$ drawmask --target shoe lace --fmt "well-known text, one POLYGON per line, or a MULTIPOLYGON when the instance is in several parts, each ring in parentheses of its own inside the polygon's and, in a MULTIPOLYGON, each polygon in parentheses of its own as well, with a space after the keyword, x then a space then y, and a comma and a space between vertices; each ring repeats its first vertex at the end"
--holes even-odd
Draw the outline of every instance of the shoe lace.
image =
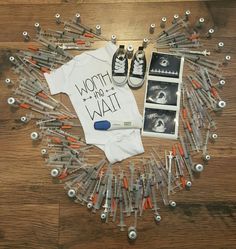
POLYGON ((116 58, 115 63, 115 67, 114 72, 117 73, 125 73, 125 58, 116 58))
POLYGON ((136 59, 135 58, 133 70, 133 74, 140 75, 144 74, 143 73, 143 64, 145 62, 141 59, 138 60, 136 59))

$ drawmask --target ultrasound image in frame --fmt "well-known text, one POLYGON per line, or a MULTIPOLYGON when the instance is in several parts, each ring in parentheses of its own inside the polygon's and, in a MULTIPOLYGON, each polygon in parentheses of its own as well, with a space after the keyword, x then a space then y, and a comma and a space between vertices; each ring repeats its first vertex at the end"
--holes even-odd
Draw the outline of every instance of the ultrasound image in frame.
POLYGON ((149 70, 149 75, 165 77, 178 78, 179 78, 181 62, 181 58, 174 55, 169 54, 155 53, 156 52, 152 53, 152 57, 149 70))
POLYGON ((159 104, 164 105, 168 105, 177 106, 177 100, 178 84, 174 83, 157 81, 149 80, 148 82, 146 98, 146 102, 149 103, 159 104))
POLYGON ((144 126, 143 131, 148 132, 166 134, 175 134, 175 127, 176 121, 175 123, 176 117, 176 111, 165 110, 159 109, 145 108, 144 121, 144 126))

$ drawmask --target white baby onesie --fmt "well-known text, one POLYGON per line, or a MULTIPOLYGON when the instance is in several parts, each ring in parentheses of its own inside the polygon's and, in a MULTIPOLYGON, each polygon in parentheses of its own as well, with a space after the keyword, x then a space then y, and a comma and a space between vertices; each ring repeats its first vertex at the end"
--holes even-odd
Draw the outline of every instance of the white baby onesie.
POLYGON ((96 50, 84 53, 75 57, 69 62, 57 69, 49 73, 44 74, 49 86, 52 95, 62 92, 68 95, 73 105, 82 125, 85 135, 86 144, 93 144, 103 150, 108 160, 113 163, 144 152, 139 129, 128 129, 104 131, 99 131, 94 129, 94 122, 102 120, 115 121, 129 121, 133 120, 142 124, 142 118, 138 110, 135 99, 132 92, 127 85, 119 87, 112 83, 111 74, 111 65, 112 57, 117 47, 109 41, 106 46, 96 50))

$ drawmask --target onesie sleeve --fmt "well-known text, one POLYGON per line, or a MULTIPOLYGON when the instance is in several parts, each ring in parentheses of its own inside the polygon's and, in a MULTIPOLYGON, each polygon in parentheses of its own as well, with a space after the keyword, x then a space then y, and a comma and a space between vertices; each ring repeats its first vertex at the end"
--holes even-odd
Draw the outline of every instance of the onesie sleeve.
POLYGON ((48 84, 50 91, 52 95, 57 94, 63 92, 63 93, 67 93, 67 89, 69 86, 69 76, 73 68, 73 60, 72 60, 67 63, 63 65, 57 69, 54 70, 49 73, 44 73, 44 76, 48 84))

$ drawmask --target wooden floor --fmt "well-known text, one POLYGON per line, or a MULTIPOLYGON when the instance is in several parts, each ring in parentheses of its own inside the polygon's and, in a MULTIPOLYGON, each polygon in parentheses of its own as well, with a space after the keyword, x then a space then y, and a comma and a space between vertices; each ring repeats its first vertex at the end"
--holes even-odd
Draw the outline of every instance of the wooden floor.
MULTIPOLYGON (((236 1, 230 1, 203 2, 197 1, 117 1, 101 0, 97 1, 83 0, 78 1, 44 0, 1 0, 0 6, 0 142, 0 249, 51 249, 55 248, 66 249, 99 249, 145 248, 218 249, 231 249, 236 248, 236 133, 235 127, 236 121, 236 48, 236 1), (39 154, 40 146, 33 146, 29 136, 34 127, 33 124, 20 128, 14 119, 19 118, 20 114, 11 110, 6 104, 6 100, 12 92, 4 84, 4 79, 10 75, 8 57, 12 50, 28 47, 22 40, 22 31, 26 30, 33 36, 33 25, 37 21, 46 28, 55 28, 53 15, 58 12, 65 18, 72 17, 77 11, 81 14, 83 23, 93 26, 99 23, 102 27, 103 33, 109 37, 112 33, 116 34, 120 42, 129 43, 137 45, 147 35, 150 23, 158 23, 162 15, 170 19, 176 13, 182 13, 189 8, 192 12, 192 18, 204 16, 209 24, 213 22, 217 27, 217 32, 210 46, 212 48, 216 42, 222 41, 226 44, 225 53, 230 53, 232 57, 232 63, 225 68, 224 73, 227 82, 222 94, 223 99, 228 103, 223 115, 217 117, 219 139, 211 148, 212 159, 199 179, 195 181, 192 190, 176 194, 177 207, 173 212, 166 208, 160 209, 163 219, 160 225, 154 224, 151 212, 146 212, 139 221, 138 228, 139 237, 135 244, 128 244, 126 232, 122 233, 114 224, 102 224, 99 220, 99 216, 90 213, 83 207, 70 201, 65 194, 62 185, 53 184, 48 170, 39 154)), ((167 146, 169 142, 156 139, 143 138, 144 145, 147 152, 153 146, 167 146)), ((134 93, 142 112, 144 87, 134 93)))

